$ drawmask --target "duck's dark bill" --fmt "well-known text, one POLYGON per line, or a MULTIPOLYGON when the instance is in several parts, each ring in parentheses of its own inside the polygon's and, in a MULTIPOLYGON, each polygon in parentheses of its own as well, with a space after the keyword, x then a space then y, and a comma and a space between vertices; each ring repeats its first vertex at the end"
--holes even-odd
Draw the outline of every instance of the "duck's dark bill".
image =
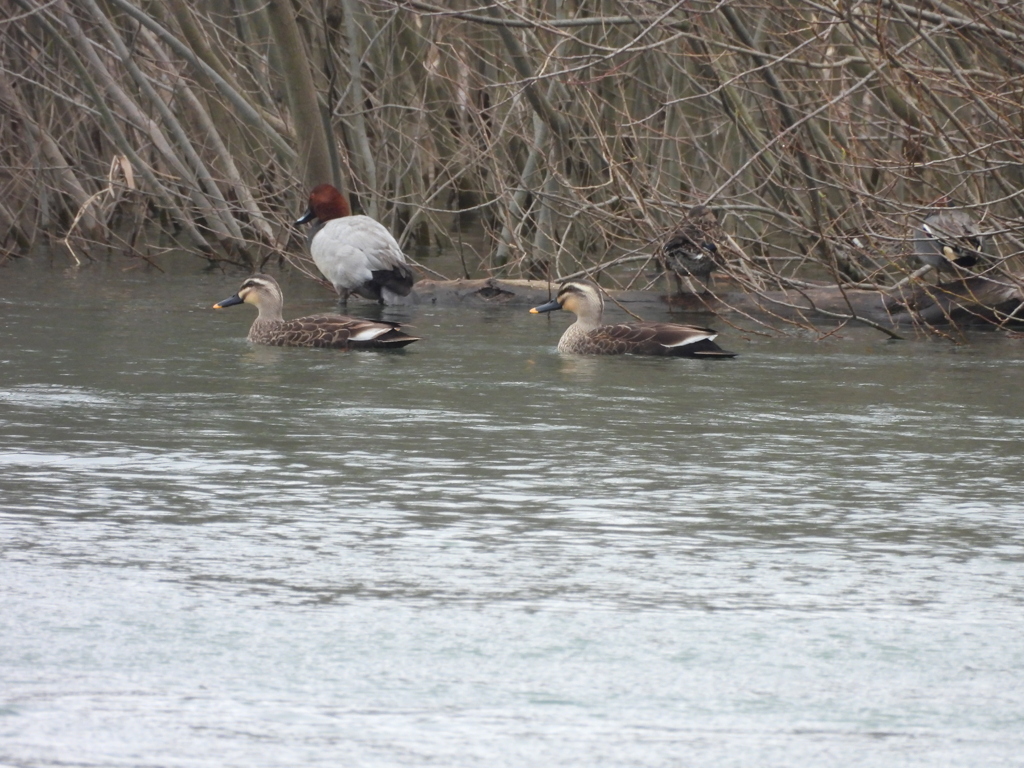
POLYGON ((313 220, 316 216, 315 212, 310 208, 297 220, 295 221, 294 225, 301 225, 313 220))
POLYGON ((214 305, 213 304, 213 308, 219 309, 243 303, 243 300, 236 295, 234 295, 229 298, 219 302, 214 305))
POLYGON ((557 300, 553 300, 540 306, 535 307, 530 310, 531 313, 543 313, 561 309, 561 306, 557 300))

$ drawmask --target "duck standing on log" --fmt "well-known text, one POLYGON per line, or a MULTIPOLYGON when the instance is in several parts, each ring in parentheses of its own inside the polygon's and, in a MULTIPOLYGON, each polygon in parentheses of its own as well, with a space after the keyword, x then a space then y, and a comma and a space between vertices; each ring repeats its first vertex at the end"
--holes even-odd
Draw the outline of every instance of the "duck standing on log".
POLYGON ((668 237, 660 249, 659 258, 663 268, 672 274, 676 282, 678 292, 683 293, 683 277, 694 277, 701 281, 701 293, 707 292, 707 283, 711 273, 723 265, 726 236, 713 210, 705 205, 696 205, 688 211, 683 221, 668 237))
POLYGON ((308 237, 311 256, 321 273, 332 283, 339 294, 341 303, 345 305, 350 294, 355 294, 382 304, 393 304, 411 292, 414 280, 413 274, 398 243, 387 229, 373 218, 363 215, 351 215, 348 200, 339 190, 327 183, 316 187, 310 192, 308 211, 294 223, 298 225, 317 220, 308 237))
POLYGON ((599 355, 631 353, 645 355, 704 358, 735 358, 735 353, 724 350, 713 341, 717 335, 714 330, 696 326, 656 322, 637 322, 602 324, 604 303, 600 288, 592 280, 572 280, 562 283, 555 300, 531 309, 531 313, 541 313, 564 309, 576 314, 577 320, 565 331, 558 344, 558 352, 599 355))
POLYGON ((982 250, 984 239, 976 222, 969 212, 958 208, 946 207, 926 217, 915 233, 915 253, 922 263, 933 267, 940 272, 963 274, 962 270, 976 266, 984 256, 982 250))

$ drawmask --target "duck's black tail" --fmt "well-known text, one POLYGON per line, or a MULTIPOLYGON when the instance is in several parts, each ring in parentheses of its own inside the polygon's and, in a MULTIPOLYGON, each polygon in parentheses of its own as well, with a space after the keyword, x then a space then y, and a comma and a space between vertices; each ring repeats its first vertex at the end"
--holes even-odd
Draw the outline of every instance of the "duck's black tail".
POLYGON ((687 350, 687 356, 691 356, 697 358, 732 358, 737 356, 737 353, 725 350, 720 347, 713 341, 709 339, 704 339, 682 348, 687 350))

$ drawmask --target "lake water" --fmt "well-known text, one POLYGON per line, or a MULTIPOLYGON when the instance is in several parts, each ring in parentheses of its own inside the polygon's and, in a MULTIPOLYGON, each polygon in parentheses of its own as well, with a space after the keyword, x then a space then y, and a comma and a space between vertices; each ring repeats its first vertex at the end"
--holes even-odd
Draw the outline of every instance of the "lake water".
MULTIPOLYGON (((412 324, 424 340, 397 354, 252 347, 245 340, 252 308, 209 309, 236 290, 242 276, 183 269, 168 275, 97 265, 74 271, 36 262, 0 268, 0 766, 192 767, 315 766, 930 766, 1024 766, 1024 341, 982 332, 967 347, 926 341, 890 342, 865 329, 819 342, 744 336, 711 318, 735 361, 561 357, 554 347, 570 316, 533 316, 521 309, 413 308, 388 313, 412 324)), ((333 297, 311 281, 285 277, 286 317, 332 309, 333 297)))

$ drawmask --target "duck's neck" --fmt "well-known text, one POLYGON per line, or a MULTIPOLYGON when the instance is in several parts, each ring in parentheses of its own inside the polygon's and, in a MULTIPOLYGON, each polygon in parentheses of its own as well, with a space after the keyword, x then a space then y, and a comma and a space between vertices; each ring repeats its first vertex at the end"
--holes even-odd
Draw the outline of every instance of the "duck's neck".
POLYGON ((581 332, 586 333, 600 327, 602 319, 602 311, 596 312, 587 312, 581 315, 577 315, 574 327, 581 332))
POLYGON ((278 323, 283 322, 282 305, 279 303, 267 303, 258 306, 258 316, 255 322, 263 324, 266 323, 278 323))

